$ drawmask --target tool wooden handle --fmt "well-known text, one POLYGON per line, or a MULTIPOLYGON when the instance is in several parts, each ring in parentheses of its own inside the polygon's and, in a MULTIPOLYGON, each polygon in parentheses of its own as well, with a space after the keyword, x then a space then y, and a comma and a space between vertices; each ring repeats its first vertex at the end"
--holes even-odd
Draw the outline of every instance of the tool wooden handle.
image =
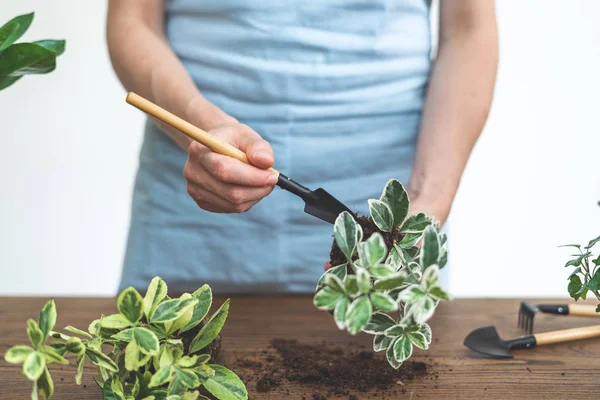
MULTIPOLYGON (((155 118, 160 121, 165 123, 181 132, 192 139, 200 143, 216 153, 228 156, 236 159, 247 164, 250 164, 246 154, 237 148, 227 143, 220 140, 201 129, 182 119, 135 93, 129 92, 126 98, 126 102, 155 118)), ((269 170, 279 175, 277 170, 270 168, 269 170)))
POLYGON ((574 304, 570 304, 568 307, 569 311, 569 315, 585 316, 594 317, 600 317, 600 313, 596 312, 596 306, 594 305, 574 304))
POLYGON ((533 335, 535 337, 537 346, 542 345, 565 342, 596 337, 600 336, 600 325, 561 330, 550 332, 541 333, 533 335))

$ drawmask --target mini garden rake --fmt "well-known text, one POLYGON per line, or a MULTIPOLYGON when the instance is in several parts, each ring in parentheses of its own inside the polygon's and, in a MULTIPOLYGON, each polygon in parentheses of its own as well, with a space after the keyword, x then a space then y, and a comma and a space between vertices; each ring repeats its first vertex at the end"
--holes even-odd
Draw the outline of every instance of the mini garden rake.
POLYGON ((572 304, 536 304, 525 302, 521 302, 518 317, 518 326, 529 334, 533 333, 533 327, 535 314, 539 312, 543 313, 566 316, 569 315, 577 316, 600 317, 600 313, 596 313, 596 306, 592 305, 572 304))

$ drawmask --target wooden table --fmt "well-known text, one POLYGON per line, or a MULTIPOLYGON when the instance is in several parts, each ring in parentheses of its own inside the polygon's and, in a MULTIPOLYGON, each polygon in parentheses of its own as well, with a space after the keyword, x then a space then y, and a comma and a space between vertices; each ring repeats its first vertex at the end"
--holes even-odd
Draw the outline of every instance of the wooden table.
MULTIPOLYGON (((431 322, 434 340, 428 352, 416 350, 413 359, 430 362, 438 379, 416 380, 405 383, 406 394, 399 393, 398 398, 419 399, 575 399, 596 396, 600 389, 598 378, 600 374, 600 339, 593 339, 514 352, 515 358, 507 360, 491 360, 475 354, 461 344, 464 338, 473 328, 492 324, 497 326, 501 337, 507 338, 521 334, 516 327, 518 300, 478 300, 470 299, 441 304, 431 322)), ((371 336, 363 335, 352 337, 337 330, 330 315, 315 309, 309 297, 247 298, 233 298, 229 318, 223 332, 226 364, 235 365, 235 358, 258 353, 267 348, 271 338, 297 339, 302 343, 316 343, 323 340, 344 346, 355 344, 371 345, 371 336)), ((0 354, 4 354, 11 345, 27 343, 25 330, 27 318, 36 318, 46 299, 40 298, 0 298, 0 354)), ((60 298, 56 300, 59 314, 58 327, 69 325, 83 328, 102 313, 107 314, 115 312, 115 299, 60 298)), ((96 372, 92 366, 86 367, 82 387, 74 384, 74 366, 53 366, 52 372, 55 382, 55 399, 100 399, 100 393, 92 379, 96 372)), ((29 399, 31 387, 27 379, 20 375, 18 366, 9 365, 2 359, 0 363, 0 399, 29 399)), ((593 319, 537 315, 536 320, 536 332, 595 324, 593 319)), ((279 392, 257 393, 254 381, 247 383, 251 399, 300 399, 308 390, 295 384, 284 383, 290 395, 279 392)), ((359 399, 369 399, 369 394, 357 393, 359 399)), ((219 305, 223 299, 215 299, 219 305)))

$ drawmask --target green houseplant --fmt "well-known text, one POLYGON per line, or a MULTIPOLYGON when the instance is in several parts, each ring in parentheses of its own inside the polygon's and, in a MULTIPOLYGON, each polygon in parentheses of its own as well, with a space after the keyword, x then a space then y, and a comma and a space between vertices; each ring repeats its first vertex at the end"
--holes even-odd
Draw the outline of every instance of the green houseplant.
POLYGON ((33 382, 32 399, 38 399, 38 391, 45 400, 53 396, 54 388, 48 365, 53 363, 70 364, 65 355, 71 355, 76 359, 77 369, 75 380, 80 385, 86 358, 97 366, 100 379, 97 383, 101 387, 104 400, 186 400, 209 399, 199 391, 204 391, 221 400, 246 400, 248 396, 245 386, 235 373, 220 365, 209 362, 218 357, 220 346, 220 333, 228 314, 229 300, 222 304, 209 319, 205 319, 212 304, 212 291, 207 284, 192 293, 187 293, 176 299, 170 298, 167 293, 167 284, 158 277, 152 279, 144 298, 132 287, 124 290, 117 299, 118 313, 101 317, 90 324, 86 331, 69 326, 63 329, 70 334, 54 331, 57 315, 54 300, 48 301, 42 310, 37 322, 32 319, 28 320, 27 333, 33 346, 14 346, 5 353, 5 360, 10 363, 23 363, 23 375, 33 382))
POLYGON ((34 17, 34 13, 31 13, 15 17, 0 28, 0 90, 5 89, 20 79, 25 75, 32 74, 44 74, 53 71, 56 67, 56 58, 64 52, 65 48, 65 40, 41 40, 29 43, 28 42, 14 43, 29 29, 34 17))
POLYGON ((403 362, 411 356, 413 345, 427 350, 432 338, 432 332, 427 322, 440 301, 449 300, 449 296, 438 284, 440 268, 446 265, 448 252, 445 235, 439 232, 439 224, 426 214, 409 215, 410 202, 406 191, 398 180, 390 180, 385 187, 380 198, 368 200, 371 218, 363 217, 356 219, 347 212, 340 214, 334 225, 334 242, 332 252, 332 268, 325 272, 318 283, 314 303, 317 308, 330 311, 339 329, 355 334, 361 331, 374 335, 373 347, 376 352, 385 350, 388 362, 394 368, 399 368, 403 362))
MULTIPOLYGON (((573 267, 574 269, 568 278, 569 282, 567 288, 570 296, 576 301, 580 298, 585 300, 589 291, 600 301, 600 254, 594 255, 593 249, 600 241, 600 236, 589 241, 587 245, 571 244, 560 246, 561 247, 568 247, 576 249, 576 253, 571 254, 571 258, 565 265, 565 267, 573 267)), ((600 312, 600 304, 595 311, 600 312)))

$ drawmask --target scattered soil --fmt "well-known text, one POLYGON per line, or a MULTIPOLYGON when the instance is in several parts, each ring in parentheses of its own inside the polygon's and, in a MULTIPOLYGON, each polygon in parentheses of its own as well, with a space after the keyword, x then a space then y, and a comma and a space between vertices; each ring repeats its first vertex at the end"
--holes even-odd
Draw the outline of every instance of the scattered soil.
POLYGON ((406 392, 402 387, 405 382, 417 379, 427 379, 428 366, 425 362, 409 361, 396 371, 388 365, 384 355, 362 350, 359 345, 342 348, 324 342, 314 346, 302 344, 295 340, 281 339, 273 339, 270 348, 271 352, 245 358, 237 358, 237 371, 247 384, 255 380, 257 392, 268 392, 275 391, 289 395, 289 391, 284 389, 285 382, 290 382, 305 388, 306 392, 301 394, 305 400, 325 400, 343 398, 350 400, 360 400, 360 393, 375 392, 378 399, 394 399, 406 392))
MULTIPOLYGON (((388 233, 380 231, 373 221, 371 217, 361 216, 356 219, 363 231, 363 241, 369 238, 373 233, 378 232, 382 235, 387 248, 389 249, 393 247, 393 244, 398 243, 405 235, 397 232, 388 233)), ((332 245, 330 256, 330 260, 331 266, 334 266, 342 264, 346 262, 346 258, 337 245, 334 238, 332 245)), ((358 258, 356 255, 354 259, 358 258)))

